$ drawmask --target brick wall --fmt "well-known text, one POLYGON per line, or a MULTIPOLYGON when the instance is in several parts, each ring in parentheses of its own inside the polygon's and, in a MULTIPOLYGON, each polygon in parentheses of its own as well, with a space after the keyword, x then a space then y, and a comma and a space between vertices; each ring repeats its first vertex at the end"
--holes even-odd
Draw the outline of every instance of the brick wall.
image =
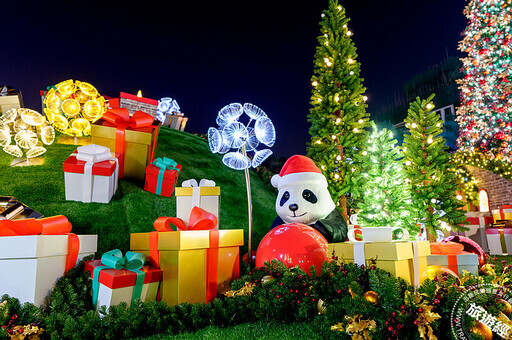
POLYGON ((127 108, 131 114, 135 113, 137 111, 142 111, 151 115, 156 118, 157 110, 157 105, 154 105, 146 103, 139 102, 126 98, 120 98, 119 105, 119 107, 123 108, 127 108))
POLYGON ((506 204, 512 204, 512 181, 504 179, 500 176, 486 170, 481 169, 477 167, 467 166, 468 170, 472 173, 476 180, 478 188, 481 189, 482 188, 487 190, 489 198, 490 209, 498 209, 498 206, 506 204))

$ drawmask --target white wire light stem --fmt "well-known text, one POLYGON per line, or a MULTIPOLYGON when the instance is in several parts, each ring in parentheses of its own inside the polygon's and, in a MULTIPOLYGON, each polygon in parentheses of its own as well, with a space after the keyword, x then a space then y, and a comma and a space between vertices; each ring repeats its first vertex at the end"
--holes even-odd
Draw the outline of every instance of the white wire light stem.
MULTIPOLYGON (((253 267, 252 254, 252 207, 251 188, 250 179, 249 168, 244 169, 246 186, 248 206, 248 254, 249 268, 251 271, 253 267)), ((242 154, 247 157, 244 143, 241 148, 242 154)))

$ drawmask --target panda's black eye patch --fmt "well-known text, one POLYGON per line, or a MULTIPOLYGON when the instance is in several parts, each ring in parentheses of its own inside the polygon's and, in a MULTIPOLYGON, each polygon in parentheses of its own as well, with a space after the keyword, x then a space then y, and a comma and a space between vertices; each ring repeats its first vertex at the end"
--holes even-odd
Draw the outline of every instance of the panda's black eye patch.
POLYGON ((310 190, 309 189, 305 189, 302 194, 303 198, 307 201, 314 204, 317 203, 318 200, 315 194, 310 190))
POLYGON ((290 195, 288 191, 285 191, 282 196, 280 202, 280 206, 282 206, 287 202, 290 197, 290 195))

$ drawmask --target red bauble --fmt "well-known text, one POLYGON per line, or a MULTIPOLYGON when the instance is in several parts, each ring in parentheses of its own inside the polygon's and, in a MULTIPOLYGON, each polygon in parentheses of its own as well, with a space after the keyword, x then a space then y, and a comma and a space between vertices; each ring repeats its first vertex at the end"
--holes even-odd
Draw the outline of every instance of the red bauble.
POLYGON ((298 266, 306 272, 309 272, 311 265, 315 266, 318 274, 324 261, 329 261, 328 250, 328 242, 320 233, 313 228, 303 224, 297 223, 287 223, 279 226, 273 229, 266 234, 261 241, 258 247, 256 255, 256 267, 264 266, 264 262, 278 259, 290 267, 298 266))

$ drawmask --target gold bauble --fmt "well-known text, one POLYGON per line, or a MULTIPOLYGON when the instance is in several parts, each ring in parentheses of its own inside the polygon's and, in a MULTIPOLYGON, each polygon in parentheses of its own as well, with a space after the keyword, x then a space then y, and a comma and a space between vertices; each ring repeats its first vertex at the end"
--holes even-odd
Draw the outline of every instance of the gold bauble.
POLYGON ((489 327, 482 323, 477 321, 476 325, 471 328, 471 333, 479 335, 483 337, 484 339, 485 340, 492 340, 493 336, 492 330, 489 327))
POLYGON ((262 285, 269 283, 275 280, 274 279, 271 275, 267 275, 263 277, 262 277, 261 281, 262 285))
POLYGON ((502 312, 506 315, 508 315, 512 313, 512 305, 507 301, 503 299, 498 299, 498 303, 504 304, 505 308, 502 312))
POLYGON ((437 276, 440 280, 442 277, 443 273, 454 276, 455 277, 459 277, 456 273, 449 269, 445 267, 437 265, 427 266, 427 277, 432 280, 437 276))
POLYGON ((325 314, 327 307, 325 302, 321 299, 319 299, 317 305, 318 314, 321 315, 325 314))
POLYGON ((372 291, 368 291, 363 294, 364 299, 369 302, 377 305, 379 296, 376 292, 372 291))

